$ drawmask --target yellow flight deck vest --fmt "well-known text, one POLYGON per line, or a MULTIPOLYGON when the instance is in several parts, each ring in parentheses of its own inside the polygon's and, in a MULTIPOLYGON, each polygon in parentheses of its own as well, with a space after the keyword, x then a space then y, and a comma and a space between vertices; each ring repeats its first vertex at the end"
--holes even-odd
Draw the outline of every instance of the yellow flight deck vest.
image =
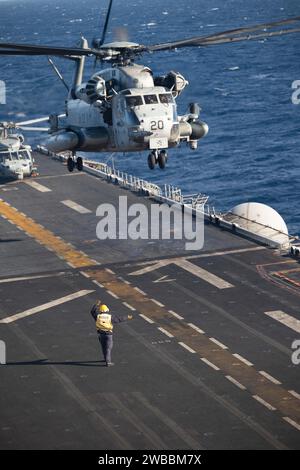
POLYGON ((111 315, 107 313, 102 313, 97 315, 96 326, 97 330, 99 330, 107 332, 112 332, 113 328, 112 320, 111 319, 111 315))

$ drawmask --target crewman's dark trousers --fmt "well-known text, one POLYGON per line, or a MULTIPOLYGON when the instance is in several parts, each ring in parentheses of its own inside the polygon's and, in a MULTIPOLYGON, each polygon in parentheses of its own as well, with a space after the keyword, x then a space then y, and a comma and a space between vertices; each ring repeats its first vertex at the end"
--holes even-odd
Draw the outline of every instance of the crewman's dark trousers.
POLYGON ((98 332, 99 341, 101 345, 103 353, 104 359, 107 363, 111 363, 111 353, 113 346, 113 335, 102 332, 98 332))

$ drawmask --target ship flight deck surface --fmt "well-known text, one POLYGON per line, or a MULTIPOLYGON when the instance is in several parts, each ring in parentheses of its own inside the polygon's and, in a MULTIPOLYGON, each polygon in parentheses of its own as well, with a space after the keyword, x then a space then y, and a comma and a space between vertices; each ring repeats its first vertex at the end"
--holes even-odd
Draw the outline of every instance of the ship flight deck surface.
POLYGON ((300 268, 298 260, 207 223, 204 248, 197 253, 185 251, 181 241, 114 240, 102 241, 96 238, 96 208, 103 202, 117 205, 119 195, 127 195, 130 202, 142 202, 150 207, 151 201, 83 172, 68 173, 65 166, 37 152, 36 157, 40 174, 37 178, 0 185, 0 339, 6 343, 6 365, 1 365, 1 393, 0 448, 6 449, 288 449, 300 448, 300 409, 299 366, 292 362, 292 343, 300 337, 300 290, 298 286, 300 268), (114 368, 104 367, 93 320, 89 312, 94 301, 99 298, 118 314, 134 314, 134 320, 116 327, 113 355, 114 368))

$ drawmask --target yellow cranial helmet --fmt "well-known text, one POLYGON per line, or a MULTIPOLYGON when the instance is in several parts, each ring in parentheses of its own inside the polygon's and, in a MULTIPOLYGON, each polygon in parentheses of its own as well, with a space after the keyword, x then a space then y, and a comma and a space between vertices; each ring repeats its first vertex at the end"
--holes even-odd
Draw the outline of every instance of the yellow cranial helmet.
POLYGON ((109 312, 109 309, 107 305, 103 304, 101 304, 100 307, 100 312, 103 313, 109 312))

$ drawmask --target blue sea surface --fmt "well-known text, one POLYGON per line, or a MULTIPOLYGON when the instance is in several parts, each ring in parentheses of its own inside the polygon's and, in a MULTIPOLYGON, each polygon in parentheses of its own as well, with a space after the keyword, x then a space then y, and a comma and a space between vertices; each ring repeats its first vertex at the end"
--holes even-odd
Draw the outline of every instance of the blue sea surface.
MULTIPOLYGON (((118 168, 161 185, 171 184, 180 186, 185 193, 202 192, 210 196, 210 201, 217 209, 228 210, 240 202, 255 201, 270 205, 284 217, 291 233, 300 233, 300 183, 299 160, 300 134, 299 116, 300 106, 292 104, 292 82, 300 79, 300 33, 261 41, 253 41, 202 48, 194 48, 145 55, 137 61, 153 68, 154 74, 164 74, 173 69, 183 74, 190 83, 178 100, 179 113, 184 114, 190 102, 197 101, 202 109, 201 117, 211 127, 208 136, 200 142, 197 150, 193 151, 184 145, 170 151, 168 165, 165 171, 147 169, 147 153, 115 154, 115 164, 118 168)), ((126 0, 114 0, 107 40, 113 40, 116 28, 124 25, 129 31, 129 40, 143 44, 152 44, 189 37, 300 15, 300 0, 172 0, 126 0)), ((82 34, 90 41, 101 32, 108 0, 0 0, 0 41, 22 42, 74 46, 82 34)), ((63 111, 66 91, 52 71, 45 57, 0 57, 1 79, 7 83, 7 105, 0 105, 0 119, 21 120, 63 111)), ((68 83, 72 81, 73 65, 61 59, 54 59, 68 83)), ((41 137, 32 133, 27 139, 33 144, 41 143, 41 137)), ((93 61, 91 57, 86 70, 86 79, 93 72, 93 61)), ((92 154, 93 158, 106 162, 109 154, 92 154)))

